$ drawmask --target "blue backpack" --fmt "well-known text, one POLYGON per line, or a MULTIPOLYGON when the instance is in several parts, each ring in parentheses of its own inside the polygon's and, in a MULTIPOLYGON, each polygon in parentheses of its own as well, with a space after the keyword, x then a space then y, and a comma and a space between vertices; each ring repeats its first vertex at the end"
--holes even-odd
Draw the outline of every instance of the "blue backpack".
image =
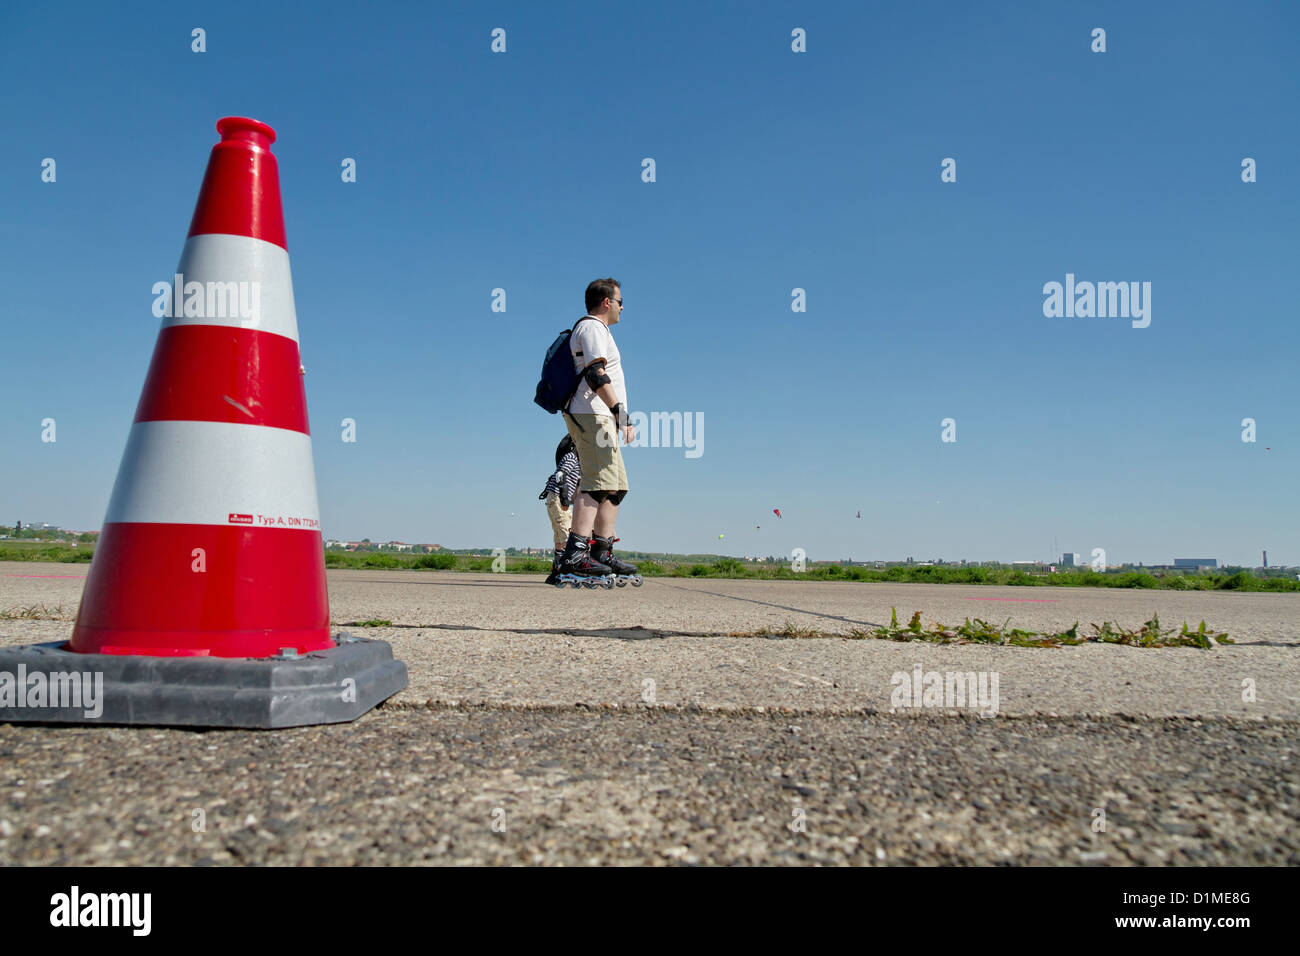
POLYGON ((533 402, 551 414, 563 411, 568 415, 568 407, 583 377, 583 373, 575 372, 573 357, 569 345, 571 336, 581 322, 586 320, 601 321, 595 317, 585 316, 576 322, 572 328, 559 334, 547 350, 540 379, 533 402))

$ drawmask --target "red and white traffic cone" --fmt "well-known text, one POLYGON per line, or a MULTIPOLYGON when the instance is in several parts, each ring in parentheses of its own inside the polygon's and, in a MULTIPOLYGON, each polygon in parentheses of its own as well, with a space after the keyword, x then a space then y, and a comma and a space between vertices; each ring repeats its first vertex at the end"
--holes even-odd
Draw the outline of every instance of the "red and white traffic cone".
MULTIPOLYGON (((228 116, 216 124, 222 139, 213 148, 173 286, 155 299, 155 313, 164 317, 90 570, 71 640, 61 655, 46 644, 13 652, 41 650, 48 663, 87 672, 93 665, 109 677, 103 721, 221 726, 285 726, 352 719, 406 685, 406 671, 386 643, 331 635, 323 550, 295 310, 271 127, 255 120, 228 116), (148 657, 147 668, 130 664, 148 657)), ((16 715, 0 701, 0 719, 79 720, 69 714, 16 715)), ((20 662, 30 673, 36 661, 0 651, 0 668, 20 662)))
POLYGON ((289 646, 303 653, 330 647, 328 599, 311 445, 276 160, 269 148, 276 134, 262 122, 227 117, 216 124, 223 140, 214 146, 172 289, 160 297, 164 317, 87 581, 70 647, 78 652, 171 656, 268 657, 289 646))

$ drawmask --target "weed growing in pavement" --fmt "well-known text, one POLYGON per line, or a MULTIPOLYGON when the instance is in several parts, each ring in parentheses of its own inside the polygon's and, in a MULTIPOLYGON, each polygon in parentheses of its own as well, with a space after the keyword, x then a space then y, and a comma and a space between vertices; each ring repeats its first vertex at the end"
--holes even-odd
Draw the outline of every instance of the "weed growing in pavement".
POLYGON ((366 621, 350 622, 338 626, 349 627, 388 627, 392 625, 391 620, 381 619, 371 619, 366 621))
POLYGON ((67 615, 64 607, 60 605, 54 608, 50 608, 42 604, 24 605, 0 610, 0 620, 72 620, 67 615))
POLYGON ((744 636, 748 636, 772 638, 812 638, 830 636, 813 628, 796 626, 793 622, 786 621, 780 630, 774 630, 765 627, 744 636))
POLYGON ((942 644, 966 644, 975 643, 1032 647, 1058 647, 1088 643, 1110 643, 1138 647, 1188 647, 1211 648, 1211 640, 1220 644, 1235 644, 1226 632, 1207 630, 1204 619, 1193 632, 1184 621, 1181 632, 1174 628, 1162 629, 1156 615, 1137 629, 1125 628, 1110 622, 1092 625, 1094 634, 1080 636, 1078 621, 1068 630, 1051 634, 1007 627, 1010 619, 1000 626, 982 620, 966 618, 961 626, 947 626, 934 621, 928 628, 921 624, 921 611, 915 611, 907 625, 899 625, 896 609, 891 607, 891 624, 873 630, 853 629, 847 634, 819 631, 787 621, 779 630, 763 628, 753 632, 733 632, 727 636, 778 638, 826 638, 873 639, 897 641, 923 641, 942 644))
POLYGON ((1161 629, 1157 614, 1136 630, 1107 622, 1092 625, 1094 634, 1080 635, 1078 621, 1067 631, 1049 634, 1008 627, 1010 618, 1000 626, 976 618, 973 623, 968 617, 961 626, 947 626, 934 621, 928 629, 921 625, 921 611, 915 612, 906 626, 900 626, 895 608, 891 608, 891 624, 887 627, 880 627, 872 631, 852 630, 850 637, 904 641, 919 640, 943 644, 979 643, 1033 647, 1057 647, 1087 643, 1112 643, 1140 647, 1170 647, 1183 646, 1210 648, 1212 640, 1220 644, 1234 644, 1227 634, 1207 631, 1204 619, 1193 633, 1185 621, 1180 632, 1173 628, 1161 629))

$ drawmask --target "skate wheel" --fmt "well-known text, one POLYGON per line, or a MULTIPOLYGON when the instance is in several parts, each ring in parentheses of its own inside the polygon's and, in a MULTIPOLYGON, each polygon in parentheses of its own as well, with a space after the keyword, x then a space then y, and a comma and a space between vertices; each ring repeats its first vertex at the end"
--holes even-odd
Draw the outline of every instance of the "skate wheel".
POLYGON ((615 586, 615 579, 611 577, 602 580, 601 582, 606 589, 613 589, 615 586))
POLYGON ((588 578, 583 580, 582 585, 589 589, 593 589, 599 586, 599 582, 590 578, 588 578))
POLYGON ((636 587, 641 587, 643 583, 643 579, 639 574, 633 578, 631 583, 636 587))
POLYGON ((620 577, 616 579, 616 584, 619 588, 626 587, 629 581, 625 578, 620 577))

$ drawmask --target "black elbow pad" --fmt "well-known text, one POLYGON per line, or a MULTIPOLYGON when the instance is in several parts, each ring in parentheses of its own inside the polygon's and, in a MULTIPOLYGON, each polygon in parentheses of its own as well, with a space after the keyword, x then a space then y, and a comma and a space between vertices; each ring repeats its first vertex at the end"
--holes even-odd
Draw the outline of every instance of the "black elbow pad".
POLYGON ((604 372, 604 360, 599 360, 586 369, 585 375, 587 383, 592 390, 598 390, 602 385, 611 383, 611 378, 604 372))

